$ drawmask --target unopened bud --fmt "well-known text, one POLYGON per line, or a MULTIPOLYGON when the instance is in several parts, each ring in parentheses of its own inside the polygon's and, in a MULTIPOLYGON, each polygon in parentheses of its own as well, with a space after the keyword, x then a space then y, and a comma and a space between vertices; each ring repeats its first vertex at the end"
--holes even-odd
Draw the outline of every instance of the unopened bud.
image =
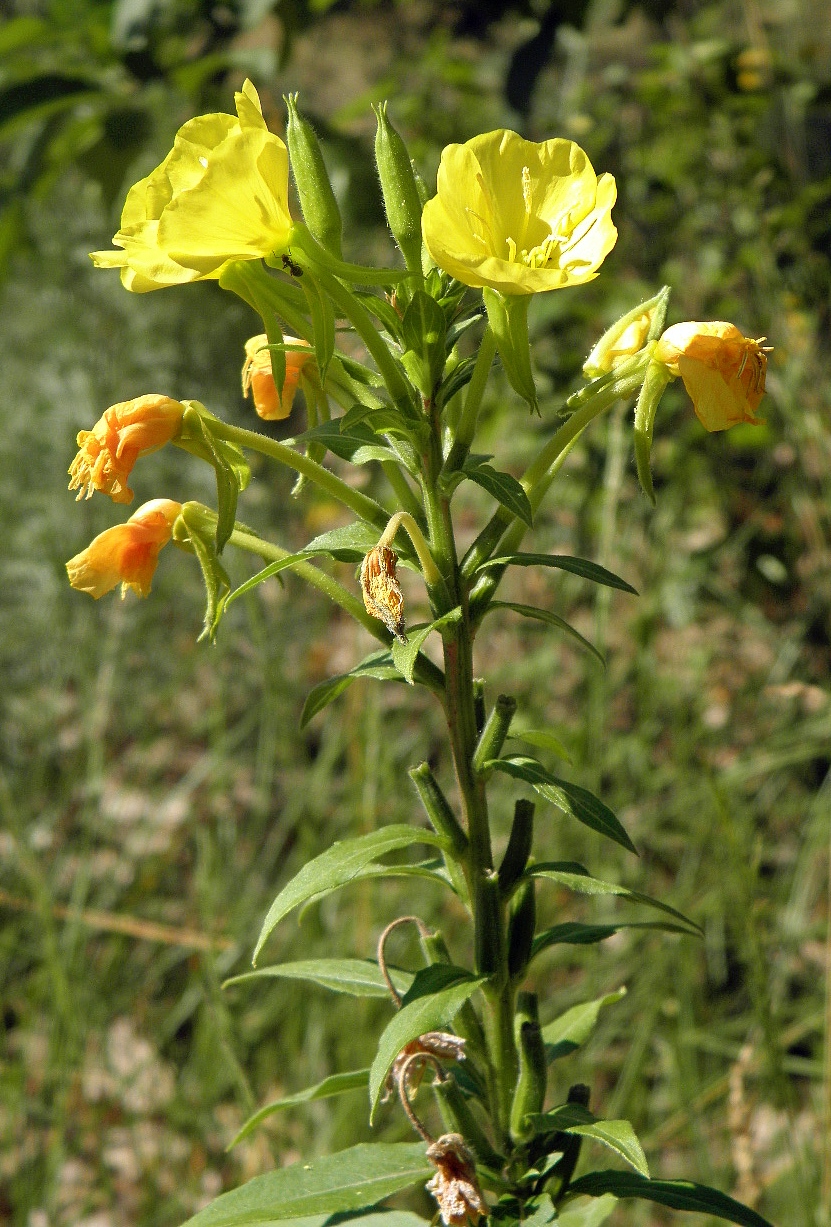
POLYGON ((328 251, 336 257, 341 258, 342 220, 316 135, 310 123, 298 113, 296 93, 284 96, 288 112, 287 139, 292 169, 305 222, 314 238, 328 251))
POLYGON ((389 546, 378 545, 364 557, 360 574, 360 583, 365 607, 372 616, 378 618, 399 641, 405 642, 404 599, 397 577, 397 555, 389 546))
POLYGON ((411 160, 403 140, 390 122, 384 102, 374 108, 377 121, 375 155, 389 228, 411 272, 421 272, 421 250, 422 246, 421 223, 422 204, 411 160))

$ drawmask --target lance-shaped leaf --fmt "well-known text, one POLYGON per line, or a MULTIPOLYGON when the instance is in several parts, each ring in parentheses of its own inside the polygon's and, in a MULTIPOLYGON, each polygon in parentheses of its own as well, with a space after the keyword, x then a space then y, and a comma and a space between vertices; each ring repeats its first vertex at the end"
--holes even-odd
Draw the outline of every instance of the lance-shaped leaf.
POLYGON ((622 999, 627 989, 623 986, 619 989, 590 1001, 579 1003, 542 1028, 542 1038, 548 1049, 548 1058, 552 1060, 568 1054, 585 1043, 595 1028, 601 1009, 622 999))
POLYGON ((492 601, 484 613, 499 609, 508 609, 526 618, 539 621, 563 631, 576 641, 583 649, 587 651, 605 668, 606 660, 594 645, 564 619, 552 612, 544 609, 519 603, 498 601, 492 601))
POLYGON ((257 1111, 247 1120, 226 1149, 231 1149, 250 1134, 265 1120, 274 1114, 287 1108, 322 1099, 338 1096, 355 1090, 365 1088, 368 1084, 369 1068, 330 1076, 313 1086, 270 1103, 257 1111))
POLYGON ((419 843, 442 846, 442 841, 434 832, 402 824, 394 824, 355 838, 335 843, 323 853, 306 864, 294 878, 286 885, 274 901, 265 919, 257 942, 252 961, 255 962, 264 943, 277 924, 290 912, 310 899, 336 890, 350 881, 367 865, 381 855, 419 843))
POLYGON ((697 924, 672 907, 649 896, 617 884, 593 878, 585 867, 575 862, 542 862, 529 866, 526 872, 529 876, 540 877, 554 881, 577 893, 592 895, 615 895, 630 901, 659 910, 673 917, 688 929, 691 933, 700 935, 702 930, 697 924))
POLYGON ((599 1141, 613 1150, 643 1176, 649 1177, 648 1165, 641 1145, 632 1127, 631 1123, 625 1120, 614 1120, 610 1121, 596 1121, 590 1124, 572 1126, 563 1131, 599 1141))
POLYGON ((404 347, 402 362, 409 376, 424 397, 431 397, 442 375, 446 356, 445 340, 446 334, 446 323, 444 313, 436 301, 422 290, 416 290, 406 310, 401 325, 401 336, 404 347))
POLYGON ((672 1208, 710 1215, 743 1227, 773 1227, 770 1223, 756 1212, 715 1189, 684 1180, 654 1180, 634 1173, 610 1170, 590 1172, 569 1185, 569 1194, 599 1196, 610 1193, 619 1198, 639 1198, 672 1208))
MULTIPOLYGON (((328 679, 314 687, 307 697, 301 714, 300 727, 304 728, 312 718, 337 698, 358 678, 367 677, 383 681, 392 680, 403 684, 404 679, 401 672, 395 665, 390 650, 382 649, 369 655, 349 673, 328 679)), ((414 680, 421 681, 437 693, 441 693, 443 682, 443 673, 424 657, 416 655, 413 675, 414 680)))
POLYGON ((317 1214, 343 1213, 373 1206, 386 1197, 429 1177, 434 1169, 426 1158, 424 1143, 360 1144, 335 1154, 295 1164, 262 1175, 219 1197, 189 1220, 184 1227, 240 1227, 244 1225, 263 1224, 317 1214))
POLYGON ((428 1031, 439 1030, 450 1026, 463 1005, 478 987, 485 982, 486 977, 474 977, 467 972, 467 978, 460 978, 453 984, 431 995, 420 997, 400 1009, 387 1026, 379 1039, 377 1052, 371 1067, 369 1089, 371 1109, 370 1122, 374 1117, 375 1111, 389 1073, 397 1056, 406 1045, 428 1031))
POLYGON ((558 1227, 601 1227, 613 1212, 617 1203, 617 1198, 610 1194, 606 1194, 599 1198, 590 1200, 585 1198, 568 1202, 560 1211, 557 1218, 558 1227))
POLYGON ((476 457, 468 457, 463 468, 464 475, 487 491, 499 504, 530 527, 532 526, 533 512, 526 492, 518 480, 509 474, 498 470, 485 463, 476 463, 476 457))
MULTIPOLYGON (((389 998, 389 990, 378 964, 373 961, 343 958, 339 959, 316 959, 296 961, 264 967, 229 978, 223 984, 224 988, 252 980, 271 979, 290 979, 306 981, 334 991, 357 997, 372 997, 389 998)), ((393 984, 400 993, 406 993, 413 979, 412 973, 389 969, 393 984)))
POLYGON ((401 643, 396 640, 392 646, 392 659, 399 670, 409 684, 414 684, 414 673, 419 654, 420 648, 432 631, 439 630, 445 626, 459 621, 461 617, 461 607, 457 607, 433 622, 425 625, 412 628, 408 633, 406 643, 401 643))
POLYGON ((532 958, 551 946, 558 944, 594 944, 613 936, 616 932, 627 929, 649 929, 689 936, 693 935, 688 927, 669 921, 652 921, 648 922, 628 922, 609 924, 586 924, 578 922, 564 922, 537 934, 532 945, 532 958))
POLYGON ((490 760, 484 765, 529 783, 541 795, 588 827, 606 836, 637 855, 637 850, 622 825, 612 811, 588 790, 552 775, 536 760, 525 756, 511 756, 501 759, 490 760))
POLYGON ((477 571, 499 566, 540 566, 563 570, 574 574, 598 584, 637 595, 637 590, 625 580, 600 565, 578 557, 528 553, 515 553, 489 559, 481 564, 477 571))
MULTIPOLYGON (((353 422, 345 428, 341 428, 341 419, 334 419, 320 424, 293 439, 295 444, 314 442, 322 444, 335 455, 353 464, 360 465, 373 461, 389 461, 395 459, 395 453, 388 447, 379 442, 376 433, 363 421, 353 422)), ((376 542, 378 533, 376 529, 376 542)))
POLYGON ((572 760, 568 750, 559 738, 552 731, 545 729, 528 729, 522 728, 518 729, 512 724, 512 731, 509 735, 508 740, 518 740, 550 751, 571 765, 572 760))

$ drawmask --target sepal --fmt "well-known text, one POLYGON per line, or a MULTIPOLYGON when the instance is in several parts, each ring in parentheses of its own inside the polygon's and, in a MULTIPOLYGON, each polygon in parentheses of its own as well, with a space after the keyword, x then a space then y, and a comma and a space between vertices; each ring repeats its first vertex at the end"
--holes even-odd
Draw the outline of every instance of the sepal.
POLYGON ((482 292, 491 329, 496 340, 497 349, 508 379, 512 387, 528 404, 532 412, 538 413, 538 402, 531 364, 528 330, 528 310, 530 295, 504 295, 497 291, 486 287, 482 292))

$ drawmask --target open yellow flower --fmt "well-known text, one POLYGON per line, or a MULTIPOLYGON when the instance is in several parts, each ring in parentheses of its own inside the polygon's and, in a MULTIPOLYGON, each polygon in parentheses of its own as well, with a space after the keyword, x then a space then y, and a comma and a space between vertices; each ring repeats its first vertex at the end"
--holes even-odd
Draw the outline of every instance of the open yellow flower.
POLYGON ((123 598, 130 587, 142 598, 149 594, 160 551, 170 540, 174 523, 181 511, 181 504, 172 500, 156 499, 143 504, 126 523, 109 528, 100 534, 82 551, 67 562, 66 567, 71 586, 98 599, 121 583, 123 598))
MULTIPOLYGON (((257 414, 264 420, 283 420, 289 417, 301 375, 309 362, 313 360, 311 348, 306 352, 296 349, 286 349, 285 354, 285 377, 281 396, 278 395, 272 371, 271 355, 266 334, 257 334, 245 343, 246 359, 242 369, 242 385, 244 397, 251 392, 257 414)), ((287 335, 284 339, 290 345, 308 346, 308 342, 287 335)))
POLYGON ((122 283, 133 292, 144 292, 170 285, 217 277, 226 262, 263 258, 286 247, 292 223, 288 207, 288 155, 283 141, 267 129, 256 90, 248 79, 235 98, 238 119, 221 113, 199 116, 186 123, 176 135, 172 151, 152 173, 129 190, 122 215, 121 228, 112 240, 117 250, 91 253, 97 267, 120 267, 122 283))
POLYGON ((134 496, 127 483, 131 471, 139 457, 161 447, 175 437, 181 430, 184 405, 168 397, 150 394, 113 405, 107 409, 91 431, 79 431, 77 438, 79 450, 69 469, 70 479, 69 490, 78 489, 77 498, 90 497, 95 489, 107 494, 117 503, 130 503, 134 496))
POLYGON ((704 427, 711 432, 723 430, 740 423, 762 424, 755 414, 764 392, 768 349, 761 344, 764 338, 756 340, 745 337, 734 324, 721 321, 689 322, 674 325, 665 331, 658 342, 653 357, 664 364, 672 375, 681 377, 693 403, 694 411, 704 427))
POLYGON ((609 213, 616 199, 616 184, 610 173, 597 177, 585 152, 576 144, 562 137, 535 144, 510 131, 501 129, 444 148, 438 173, 437 195, 424 206, 422 232, 427 251, 438 266, 469 286, 488 286, 507 295, 525 295, 591 281, 618 237, 609 213))

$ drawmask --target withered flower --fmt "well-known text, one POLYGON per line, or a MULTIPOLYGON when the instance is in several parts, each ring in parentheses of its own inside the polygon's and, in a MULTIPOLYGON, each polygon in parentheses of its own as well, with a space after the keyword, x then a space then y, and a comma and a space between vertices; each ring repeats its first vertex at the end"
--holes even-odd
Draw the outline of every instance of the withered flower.
POLYGON ((397 1056, 388 1076, 383 1099, 388 1101, 399 1081, 399 1079, 406 1066, 406 1090, 415 1091, 419 1086, 426 1064, 414 1061, 410 1064, 412 1058, 421 1055, 449 1060, 460 1061, 465 1059, 465 1039, 450 1033, 441 1031, 432 1031, 423 1034, 406 1045, 397 1056))
POLYGON ((445 1227, 462 1227, 469 1220, 474 1223, 489 1212, 477 1182, 473 1156, 466 1146, 461 1134, 451 1133, 441 1136, 427 1148, 426 1156, 438 1169, 426 1186, 438 1204, 445 1227))
POLYGON ((397 555, 389 546, 378 545, 366 555, 361 566, 360 583, 365 607, 372 616, 380 619, 391 633, 400 641, 406 643, 403 594, 396 575, 397 555))

